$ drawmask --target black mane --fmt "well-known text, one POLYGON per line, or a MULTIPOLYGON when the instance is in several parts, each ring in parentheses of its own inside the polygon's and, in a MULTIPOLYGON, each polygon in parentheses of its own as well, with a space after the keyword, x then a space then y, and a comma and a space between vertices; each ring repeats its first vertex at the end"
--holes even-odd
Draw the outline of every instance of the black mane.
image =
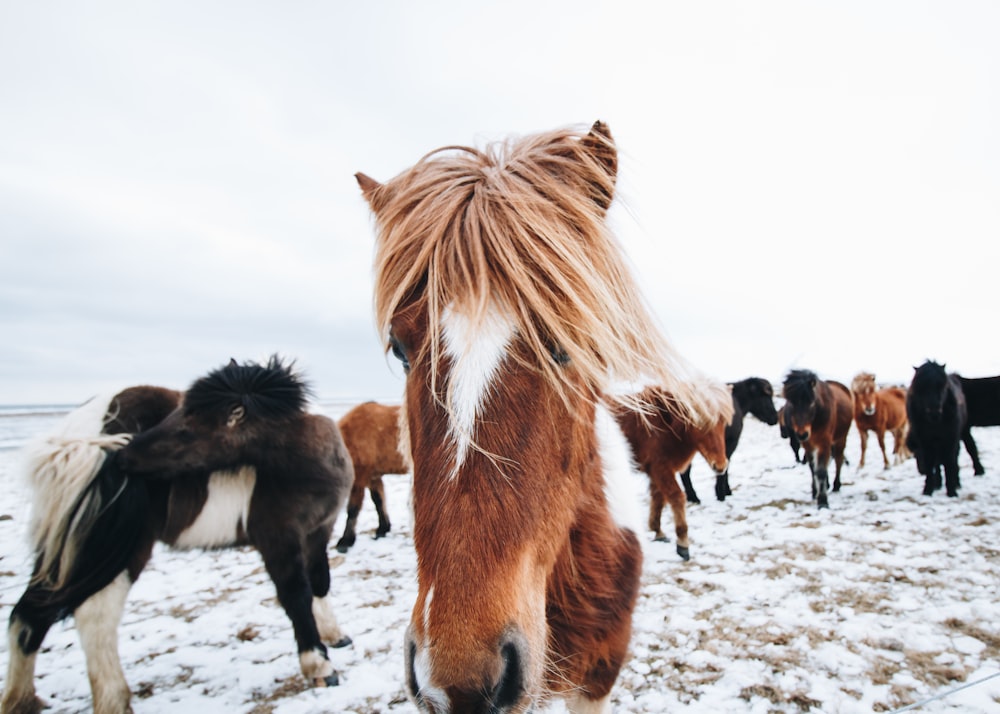
POLYGON ((817 375, 810 370, 796 369, 789 372, 786 376, 783 385, 783 393, 786 399, 793 403, 797 403, 808 402, 813 396, 813 387, 819 381, 817 375))
POLYGON ((278 356, 274 354, 264 366, 254 362, 237 363, 233 360, 227 365, 213 371, 193 383, 184 396, 184 409, 187 414, 217 411, 228 411, 237 406, 243 406, 249 418, 278 419, 303 413, 311 393, 308 386, 293 369, 294 363, 285 365, 278 356))

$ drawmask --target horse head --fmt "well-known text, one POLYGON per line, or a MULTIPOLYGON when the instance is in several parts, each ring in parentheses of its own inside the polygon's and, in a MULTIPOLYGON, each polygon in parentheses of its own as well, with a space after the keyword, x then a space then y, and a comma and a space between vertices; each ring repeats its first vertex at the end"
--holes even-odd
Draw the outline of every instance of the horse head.
POLYGON ((851 384, 851 391, 855 402, 856 408, 863 414, 867 416, 874 416, 877 409, 876 386, 875 375, 867 372, 861 372, 854 377, 851 384))
POLYGON ((950 390, 950 383, 945 365, 936 363, 930 359, 921 365, 914 368, 914 373, 908 393, 907 403, 909 411, 931 423, 938 423, 942 421, 950 390))
POLYGON ((759 377, 751 377, 732 384, 734 398, 744 413, 751 414, 764 423, 772 426, 778 423, 778 414, 773 401, 774 391, 770 381, 759 377))
POLYGON ((246 465, 256 465, 266 459, 276 440, 283 438, 280 424, 303 413, 308 399, 308 388, 295 371, 273 356, 265 366, 251 362, 239 364, 234 361, 195 381, 182 396, 180 405, 154 427, 134 435, 127 447, 117 453, 121 465, 129 474, 154 475, 165 478, 185 473, 200 473, 237 468, 246 465))
POLYGON ((801 443, 807 443, 811 435, 813 422, 817 414, 817 398, 816 391, 819 380, 816 374, 808 370, 791 370, 783 382, 783 396, 786 401, 784 414, 787 426, 801 443))
MULTIPOLYGON (((604 701, 625 655, 640 561, 635 536, 615 525, 604 488, 605 471, 595 426, 612 365, 628 380, 647 374, 673 385, 678 361, 650 320, 604 221, 616 184, 617 154, 607 127, 598 121, 587 134, 561 130, 480 149, 453 146, 432 153, 384 185, 360 173, 356 178, 375 216, 377 230, 375 308, 380 331, 407 374, 402 408, 413 464, 414 543, 418 556, 418 592, 408 630, 405 652, 408 693, 422 711, 525 711, 548 692, 570 690, 590 701, 604 701), (579 582, 561 573, 575 563, 591 591, 579 594, 579 582), (602 572, 590 567, 585 551, 603 554, 602 572), (592 598, 600 603, 588 610, 579 604, 592 598), (603 674, 595 679, 600 657, 603 674)), ((696 394, 679 385, 686 404, 699 404, 696 394)))

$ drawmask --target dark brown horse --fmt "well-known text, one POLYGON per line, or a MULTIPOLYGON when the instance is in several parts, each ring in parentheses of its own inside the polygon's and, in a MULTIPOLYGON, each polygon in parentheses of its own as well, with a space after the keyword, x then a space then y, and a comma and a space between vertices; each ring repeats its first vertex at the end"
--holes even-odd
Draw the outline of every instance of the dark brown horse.
POLYGON ((899 387, 877 388, 874 374, 862 371, 852 379, 851 390, 854 401, 854 420, 860 437, 861 449, 859 468, 864 466, 868 439, 868 430, 875 433, 882 454, 885 470, 890 467, 885 446, 885 435, 887 431, 893 435, 894 464, 901 464, 910 454, 905 444, 907 428, 906 404, 906 389, 899 387))
POLYGON ((784 414, 788 428, 802 446, 812 474, 812 498, 816 499, 819 508, 829 508, 827 492, 829 488, 828 464, 832 455, 835 463, 835 475, 832 491, 839 491, 841 484, 841 474, 847 437, 853 418, 853 405, 850 390, 840 382, 819 379, 815 373, 807 370, 792 370, 787 374, 783 384, 784 414))
POLYGON ((302 672, 311 683, 336 684, 337 679, 323 643, 347 645, 327 600, 330 578, 326 549, 333 525, 353 480, 351 463, 333 420, 306 412, 307 388, 290 367, 273 358, 267 365, 232 363, 196 381, 186 393, 150 386, 128 388, 108 400, 95 400, 69 416, 60 432, 39 443, 32 456, 34 570, 28 588, 13 609, 9 624, 10 658, 2 705, 4 714, 39 710, 34 685, 35 656, 53 623, 73 614, 85 654, 96 714, 130 711, 130 690, 119 662, 116 632, 130 587, 148 563, 156 540, 181 548, 250 544, 259 551, 294 630, 302 672))
POLYGON ((589 132, 561 130, 486 147, 449 147, 432 153, 384 185, 360 173, 357 178, 374 213, 377 229, 375 304, 377 325, 407 374, 403 405, 413 465, 413 535, 417 558, 418 593, 405 642, 407 692, 422 712, 523 712, 540 705, 551 694, 565 697, 571 712, 608 712, 612 687, 627 655, 643 557, 634 524, 616 520, 622 492, 612 476, 629 474, 629 464, 609 464, 601 438, 617 439, 625 458, 624 438, 602 402, 610 386, 620 383, 657 383, 675 394, 678 414, 704 413, 704 398, 682 380, 680 363, 647 310, 606 222, 617 173, 617 151, 606 126, 597 122, 589 132))
POLYGON ((671 407, 674 398, 662 390, 649 388, 637 397, 652 408, 652 412, 621 408, 615 409, 615 416, 630 445, 636 465, 649 477, 650 486, 649 529, 654 532, 656 541, 667 541, 661 527, 662 512, 665 502, 669 503, 674 517, 677 554, 687 561, 690 557, 685 493, 678 483, 678 475, 689 467, 695 455, 700 453, 717 475, 725 473, 728 466, 725 433, 732 415, 731 397, 728 390, 721 385, 706 385, 704 391, 707 397, 713 390, 718 406, 717 419, 697 423, 677 415, 671 407))
POLYGON ((381 478, 386 474, 407 474, 411 471, 408 460, 400 451, 399 406, 385 405, 370 401, 356 406, 347 412, 338 422, 341 435, 352 459, 355 477, 347 505, 347 518, 343 534, 336 545, 336 549, 345 554, 356 541, 356 523, 367 487, 378 516, 378 526, 375 533, 376 538, 384 537, 392 529, 386 506, 384 485, 381 478))

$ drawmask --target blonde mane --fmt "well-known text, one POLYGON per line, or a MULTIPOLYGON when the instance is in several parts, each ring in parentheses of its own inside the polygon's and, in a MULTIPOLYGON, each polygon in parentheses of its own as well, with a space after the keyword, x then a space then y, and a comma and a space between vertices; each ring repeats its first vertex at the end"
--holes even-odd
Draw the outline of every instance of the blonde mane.
POLYGON ((602 394, 627 403, 631 395, 609 394, 614 383, 656 384, 677 396, 677 409, 699 422, 719 417, 715 399, 705 397, 695 385, 689 368, 670 346, 650 315, 614 237, 605 224, 606 211, 614 193, 616 152, 607 129, 599 122, 589 134, 567 129, 489 145, 483 150, 467 147, 445 147, 427 155, 414 166, 385 184, 372 184, 365 192, 375 214, 378 233, 375 266, 375 316, 381 334, 388 337, 392 316, 415 299, 425 301, 428 318, 427 343, 434 384, 446 309, 463 315, 475 333, 497 312, 510 319, 528 350, 527 366, 540 372, 565 400, 582 384, 592 400, 602 394), (569 360, 564 366, 553 359, 553 350, 561 350, 569 360))
POLYGON ((860 394, 869 391, 876 391, 875 375, 873 373, 861 372, 854 377, 851 384, 851 391, 860 394))

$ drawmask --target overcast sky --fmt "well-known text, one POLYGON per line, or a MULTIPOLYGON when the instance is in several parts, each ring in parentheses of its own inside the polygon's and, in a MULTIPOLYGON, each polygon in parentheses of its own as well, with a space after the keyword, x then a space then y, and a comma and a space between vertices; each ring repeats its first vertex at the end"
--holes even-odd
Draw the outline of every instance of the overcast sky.
POLYGON ((606 120, 618 142, 623 161, 613 222, 659 319, 677 348, 702 371, 727 381, 757 374, 777 381, 793 366, 845 381, 864 368, 885 381, 909 382, 913 365, 933 357, 968 376, 1000 374, 1000 41, 1000 2, 606 2, 433 2, 36 2, 0 3, 0 403, 77 402, 107 388, 148 382, 180 388, 228 360, 264 359, 274 351, 296 359, 321 398, 398 399, 403 384, 399 368, 384 356, 371 317, 372 222, 352 176, 357 170, 386 181, 432 149, 606 120))

